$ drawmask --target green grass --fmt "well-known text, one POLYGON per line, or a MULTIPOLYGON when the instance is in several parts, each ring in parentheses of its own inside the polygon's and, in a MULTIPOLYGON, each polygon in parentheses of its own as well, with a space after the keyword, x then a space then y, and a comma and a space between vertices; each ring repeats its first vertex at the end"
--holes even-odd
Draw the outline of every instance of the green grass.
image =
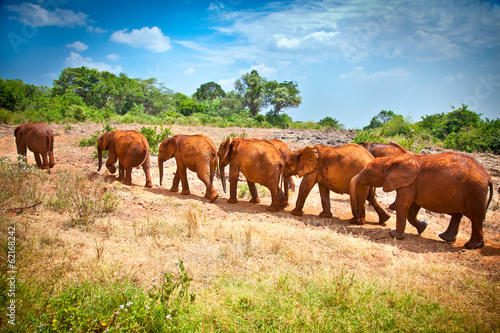
MULTIPOLYGON (((44 332, 61 331, 88 332, 258 332, 465 332, 486 330, 466 316, 461 315, 432 301, 410 293, 387 289, 375 282, 368 284, 357 280, 355 273, 339 270, 322 276, 286 273, 274 274, 258 274, 249 278, 235 277, 224 277, 194 294, 190 289, 190 280, 180 260, 178 275, 167 274, 159 286, 148 289, 127 281, 119 282, 79 281, 55 291, 53 286, 26 281, 21 282, 18 289, 19 306, 17 310, 17 331, 44 332)), ((5 311, 5 299, 1 300, 2 321, 5 311)), ((5 290, 5 279, 3 275, 0 284, 5 290)))

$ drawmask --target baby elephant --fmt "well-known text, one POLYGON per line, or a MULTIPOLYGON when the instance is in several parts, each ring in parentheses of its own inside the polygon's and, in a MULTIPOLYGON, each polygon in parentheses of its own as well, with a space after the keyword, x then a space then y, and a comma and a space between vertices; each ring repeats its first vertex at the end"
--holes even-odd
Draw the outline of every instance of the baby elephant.
POLYGON ((27 153, 27 148, 34 153, 37 166, 42 169, 48 169, 53 167, 55 163, 53 152, 54 137, 52 129, 48 125, 41 122, 34 123, 30 123, 21 125, 15 128, 14 135, 16 139, 17 153, 25 158, 27 153))
POLYGON ((109 157, 106 163, 107 168, 113 175, 116 171, 114 164, 119 160, 119 181, 123 181, 124 185, 131 185, 132 175, 132 170, 134 167, 138 168, 142 166, 145 173, 146 179, 145 187, 152 187, 152 183, 150 173, 150 154, 149 145, 146 137, 136 130, 115 130, 102 134, 98 139, 98 154, 99 164, 98 171, 100 171, 102 164, 102 150, 109 150, 109 157))
POLYGON ((177 168, 170 191, 177 192, 180 180, 182 183, 182 195, 189 195, 190 193, 186 169, 190 170, 197 173, 198 177, 206 186, 206 192, 205 197, 214 202, 218 197, 217 192, 213 186, 213 178, 217 168, 217 150, 215 145, 211 139, 205 136, 199 135, 176 135, 166 139, 160 144, 158 157, 160 186, 162 185, 163 173, 163 163, 169 159, 175 157, 177 168))
MULTIPOLYGON (((367 186, 382 187, 385 192, 397 190, 395 205, 396 211, 396 230, 390 232, 391 236, 402 240, 405 236, 406 219, 416 227, 420 235, 427 226, 426 222, 418 221, 416 217, 420 208, 451 215, 451 221, 446 231, 439 235, 445 241, 454 242, 458 233, 460 221, 463 215, 471 219, 472 233, 470 240, 464 246, 470 249, 484 247, 483 228, 483 222, 493 195, 492 179, 486 170, 473 158, 463 153, 448 152, 432 155, 406 154, 397 156, 376 158, 351 180, 350 188, 351 202, 353 210, 361 208, 356 203, 356 188, 360 186, 367 186)), ((354 215, 358 218, 364 217, 364 212, 357 210, 354 215)))

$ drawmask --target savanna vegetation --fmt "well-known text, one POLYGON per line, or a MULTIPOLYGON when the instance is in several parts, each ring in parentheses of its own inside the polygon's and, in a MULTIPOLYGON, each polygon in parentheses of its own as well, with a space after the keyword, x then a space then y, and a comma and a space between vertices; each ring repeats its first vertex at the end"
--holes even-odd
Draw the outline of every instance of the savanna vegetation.
MULTIPOLYGON (((122 73, 118 75, 105 71, 82 67, 64 69, 58 79, 54 80, 52 88, 27 84, 19 80, 0 80, 0 123, 15 124, 34 121, 44 121, 50 123, 100 122, 111 123, 134 123, 156 125, 202 125, 220 127, 241 127, 327 129, 341 129, 345 127, 333 116, 341 110, 332 110, 332 116, 328 116, 317 122, 310 121, 304 122, 294 121, 284 110, 298 107, 302 101, 297 83, 292 81, 278 82, 264 78, 255 70, 245 74, 235 82, 235 90, 226 92, 215 82, 204 83, 190 96, 173 91, 155 79, 133 79, 122 73)), ((369 125, 360 130, 355 142, 369 141, 396 142, 418 153, 425 145, 432 144, 455 150, 500 153, 500 119, 482 119, 480 114, 468 109, 466 104, 457 108, 453 106, 450 112, 426 115, 419 122, 389 110, 382 110, 370 120, 369 125)))

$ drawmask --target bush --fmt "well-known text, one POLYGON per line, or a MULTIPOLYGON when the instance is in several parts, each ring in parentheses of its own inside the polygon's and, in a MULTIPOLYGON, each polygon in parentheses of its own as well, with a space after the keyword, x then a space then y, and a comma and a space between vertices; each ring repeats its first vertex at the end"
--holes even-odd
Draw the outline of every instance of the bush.
POLYGON ((138 131, 145 136, 148 141, 151 153, 158 154, 159 150, 159 144, 165 139, 172 135, 172 132, 170 131, 171 127, 167 128, 164 129, 163 126, 160 126, 160 133, 157 134, 157 126, 153 127, 155 128, 149 127, 143 127, 139 130, 138 131))

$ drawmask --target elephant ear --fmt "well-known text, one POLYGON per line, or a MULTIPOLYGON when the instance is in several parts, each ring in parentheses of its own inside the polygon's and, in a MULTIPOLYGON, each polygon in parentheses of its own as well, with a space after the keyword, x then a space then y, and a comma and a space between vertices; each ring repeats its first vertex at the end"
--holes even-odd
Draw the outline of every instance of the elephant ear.
POLYGON ((106 132, 101 135, 98 140, 98 148, 102 150, 106 150, 110 149, 108 147, 110 140, 111 132, 106 132))
POLYGON ((299 156, 299 160, 297 170, 298 177, 302 177, 307 174, 315 170, 317 166, 319 158, 319 154, 315 146, 309 146, 304 148, 303 148, 299 156))
POLYGON ((177 135, 174 136, 166 140, 166 142, 164 146, 165 160, 167 160, 171 158, 175 153, 175 152, 177 149, 179 138, 177 135))
POLYGON ((234 146, 234 138, 232 137, 228 137, 224 144, 224 153, 221 157, 220 161, 225 161, 229 154, 232 147, 233 144, 234 146))
POLYGON ((16 140, 19 140, 21 138, 22 134, 21 128, 25 125, 21 125, 17 127, 16 127, 14 131, 14 135, 16 138, 16 140))
POLYGON ((418 176, 419 168, 417 161, 409 154, 404 154, 406 155, 401 155, 388 159, 387 171, 384 176, 383 187, 383 192, 388 192, 396 190, 400 188, 408 186, 414 182, 418 176))

